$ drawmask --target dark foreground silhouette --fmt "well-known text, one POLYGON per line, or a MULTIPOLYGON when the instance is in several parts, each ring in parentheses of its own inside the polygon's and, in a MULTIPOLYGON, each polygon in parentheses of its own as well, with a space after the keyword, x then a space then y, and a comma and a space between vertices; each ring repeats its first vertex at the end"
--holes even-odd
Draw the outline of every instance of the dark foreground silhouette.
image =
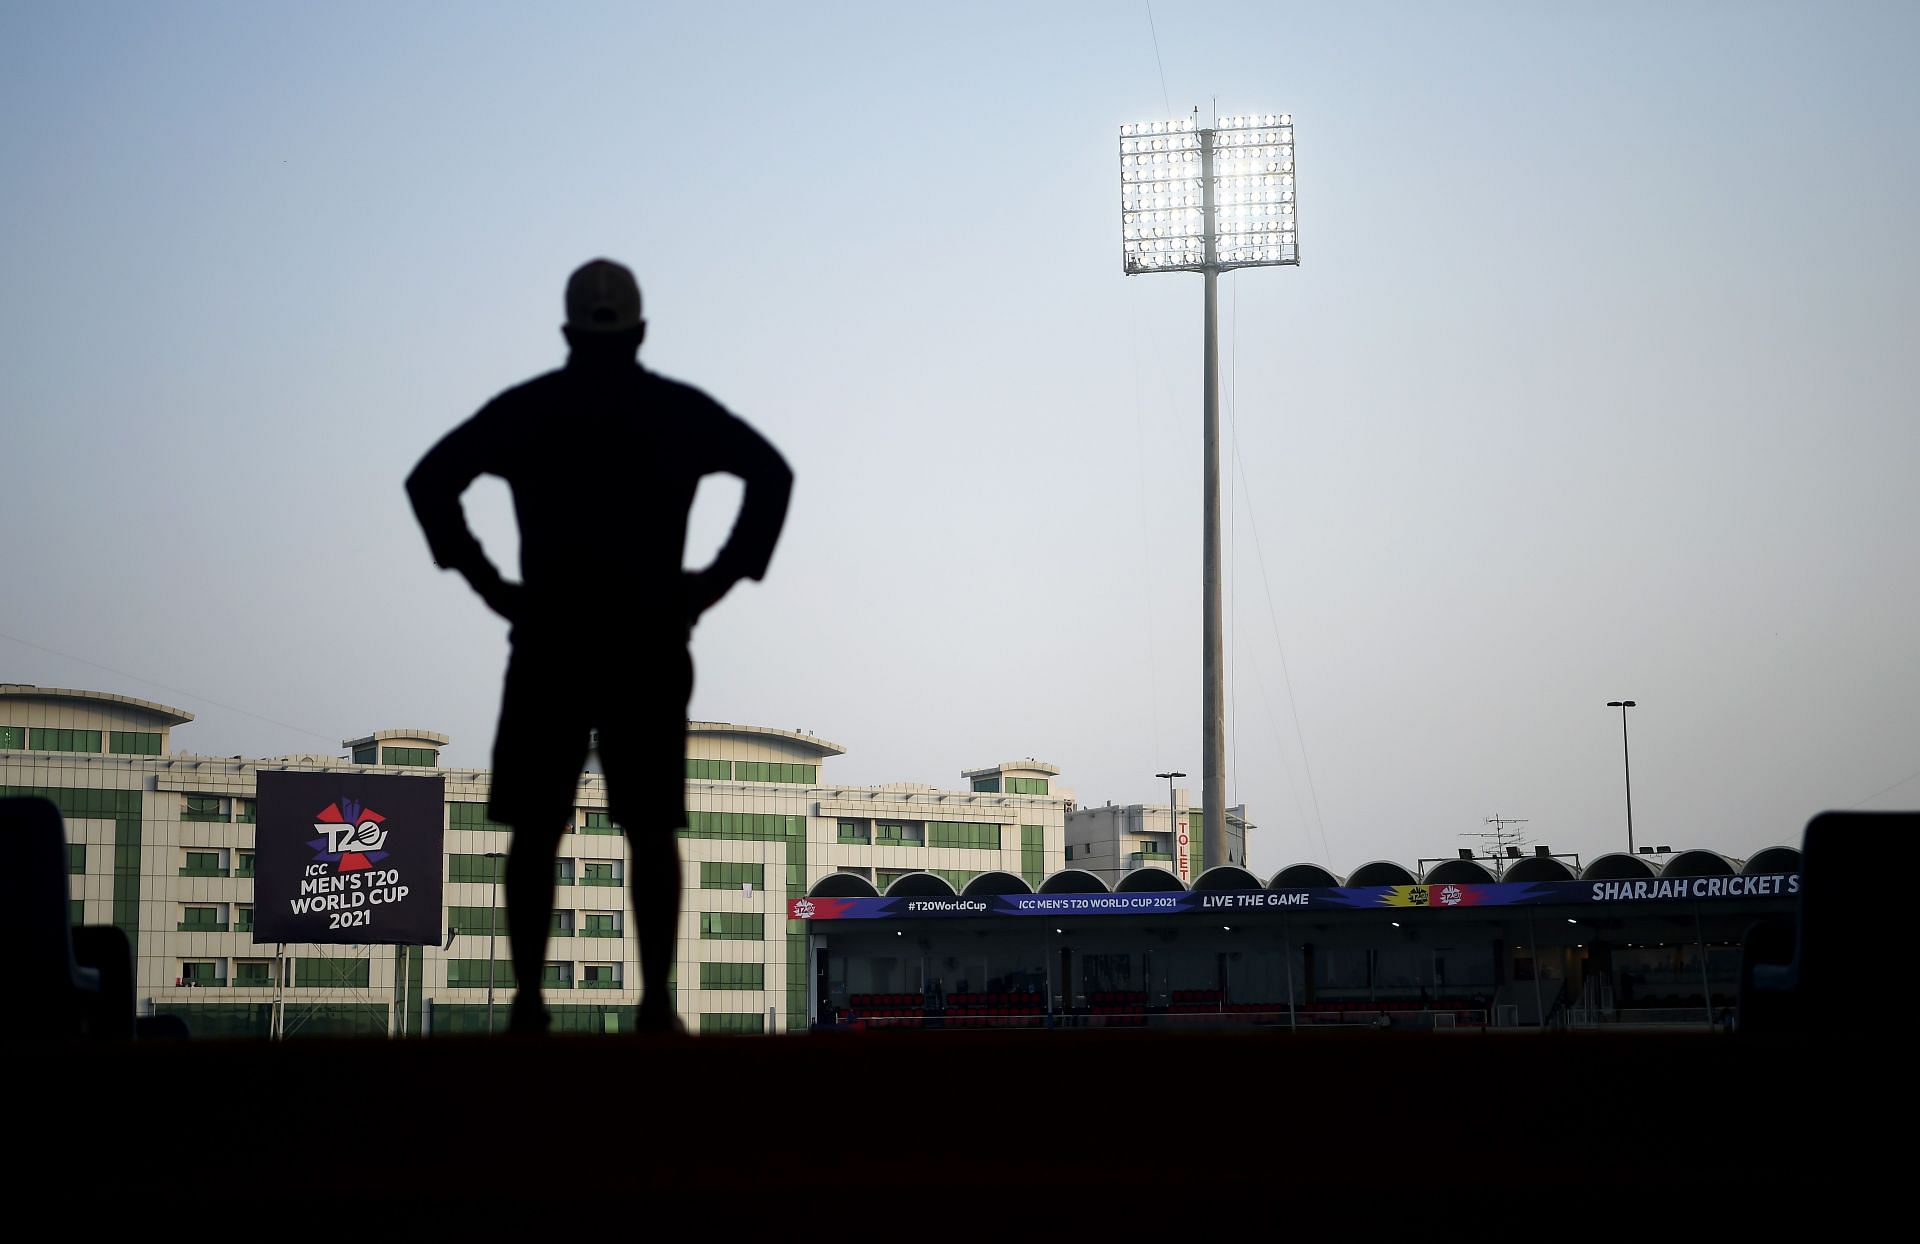
POLYGON ((626 267, 598 259, 575 271, 566 290, 567 365, 501 394, 431 449, 406 484, 437 565, 460 572, 489 606, 512 624, 512 648, 493 760, 492 818, 514 829, 506 875, 511 951, 518 988, 510 1019, 515 1032, 546 1030, 540 987, 552 912, 556 848, 576 803, 576 787, 594 731, 608 784, 610 810, 628 836, 633 911, 644 979, 639 1025, 656 1031, 676 1025, 668 982, 679 921, 681 870, 674 830, 684 824, 685 732, 693 672, 688 643, 693 625, 741 579, 763 577, 785 520, 793 476, 779 453, 749 426, 698 390, 652 373, 635 360, 646 330, 637 283, 626 267), (459 497, 483 473, 502 477, 512 490, 521 539, 521 583, 504 579, 467 527, 459 497), (701 477, 727 473, 745 481, 744 501, 732 533, 711 566, 695 573, 682 569, 688 515, 701 477))

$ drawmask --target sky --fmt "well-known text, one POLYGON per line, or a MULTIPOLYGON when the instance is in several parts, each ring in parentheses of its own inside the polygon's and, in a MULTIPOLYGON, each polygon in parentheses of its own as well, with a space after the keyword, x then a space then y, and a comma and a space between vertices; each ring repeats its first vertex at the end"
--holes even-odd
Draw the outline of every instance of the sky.
MULTIPOLYGON (((765 582, 741 586, 696 631, 693 718, 804 729, 846 746, 829 781, 960 786, 960 770, 1039 756, 1082 803, 1165 801, 1159 770, 1200 771, 1201 280, 1121 274, 1118 126, 1172 116, 1290 111, 1297 127, 1301 263, 1221 279, 1230 801, 1249 806, 1254 868, 1452 855, 1496 815, 1582 859, 1625 846, 1620 698, 1629 698, 1635 839, 1748 856, 1830 807, 1920 807, 1920 418, 1920 250, 1911 221, 1920 181, 1920 9, 1908 4, 1050 4, 61 5, 0 1, 0 15, 0 525, 0 679, 128 693, 194 711, 175 745, 211 755, 337 752, 343 738, 396 726, 447 732, 446 764, 488 764, 507 635, 456 576, 435 571, 401 487, 422 452, 497 392, 558 364, 565 275, 600 254, 634 267, 648 304, 647 366, 702 387, 778 444, 798 475, 788 529, 765 582)), ((467 495, 472 524, 504 566, 517 552, 506 486, 488 478, 467 495)), ((702 486, 687 558, 700 565, 723 539, 739 485, 720 476, 702 486)), ((597 625, 632 607, 610 582, 576 604, 597 625)))

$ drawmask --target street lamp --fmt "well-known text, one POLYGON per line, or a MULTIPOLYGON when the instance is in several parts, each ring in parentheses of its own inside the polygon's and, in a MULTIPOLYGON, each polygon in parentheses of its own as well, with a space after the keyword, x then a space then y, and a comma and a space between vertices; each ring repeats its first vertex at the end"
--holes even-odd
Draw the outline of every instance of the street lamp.
MULTIPOLYGON (((488 986, 486 1016, 487 1031, 490 1036, 494 1032, 492 1022, 494 999, 495 975, 495 949, 499 911, 497 899, 501 865, 495 864, 489 868, 492 881, 492 893, 489 910, 489 925, 488 986)), ((495 861, 506 859, 505 854, 500 852, 487 852, 482 858, 495 861)))
POLYGON ((1631 806, 1630 756, 1628 747, 1627 709, 1635 707, 1637 703, 1632 700, 1607 702, 1607 707, 1618 707, 1621 711, 1623 738, 1623 760, 1625 768, 1625 788, 1629 855, 1635 853, 1631 806))
POLYGON ((1156 773, 1155 777, 1167 779, 1169 789, 1170 841, 1175 855, 1176 875, 1182 870, 1179 855, 1179 829, 1177 804, 1173 779, 1189 776, 1183 772, 1171 771, 1163 773, 1156 773))
POLYGON ((1123 125, 1120 132, 1123 270, 1127 275, 1174 271, 1199 272, 1204 276, 1203 361, 1203 848, 1208 861, 1226 859, 1224 701, 1220 550, 1217 281, 1220 273, 1241 267, 1299 265, 1295 208, 1293 123, 1290 113, 1231 116, 1201 127, 1196 111, 1189 118, 1123 125))

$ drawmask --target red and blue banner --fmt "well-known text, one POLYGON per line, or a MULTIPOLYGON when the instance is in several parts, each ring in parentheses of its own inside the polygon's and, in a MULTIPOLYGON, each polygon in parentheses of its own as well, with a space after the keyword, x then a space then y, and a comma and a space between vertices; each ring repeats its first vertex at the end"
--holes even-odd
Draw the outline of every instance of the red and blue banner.
POLYGON ((826 898, 793 899, 789 903, 790 920, 833 920, 1048 916, 1143 916, 1273 912, 1296 910, 1435 909, 1777 899, 1798 896, 1801 878, 1798 873, 1745 876, 1525 883, 1457 883, 1240 891, 826 898))

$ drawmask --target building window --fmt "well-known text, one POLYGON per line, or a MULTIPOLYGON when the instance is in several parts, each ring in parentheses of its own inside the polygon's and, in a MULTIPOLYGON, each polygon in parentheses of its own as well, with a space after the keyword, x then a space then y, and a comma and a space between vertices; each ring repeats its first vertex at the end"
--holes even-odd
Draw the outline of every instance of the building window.
POLYGON ((916 870, 894 869, 878 869, 876 873, 876 885, 882 894, 899 878, 910 875, 916 870))
POLYGON ((360 765, 372 765, 378 762, 378 751, 375 745, 369 744, 362 746, 355 747, 352 754, 352 763, 360 765))
POLYGON ((504 880, 505 858, 491 858, 482 854, 450 854, 449 859, 449 882, 492 883, 504 880))
POLYGON ((295 959, 294 980, 296 987, 328 988, 351 987, 366 989, 370 982, 370 961, 366 959, 300 957, 295 959))
POLYGON ((924 828, 920 823, 877 821, 875 825, 874 842, 881 845, 922 845, 924 841, 924 828))
POLYGON ((836 873, 855 875, 871 882, 873 878, 873 871, 871 867, 841 866, 836 868, 836 873))
POLYGON ((224 823, 229 820, 229 802, 225 797, 187 794, 182 796, 180 820, 184 822, 215 822, 224 823))
POLYGON ((764 1031, 764 1016, 757 1013, 734 1014, 718 1013, 705 1013, 700 1016, 699 1029, 701 1035, 758 1035, 764 1031))
POLYGON ((562 858, 555 861, 555 880, 557 885, 573 885, 575 881, 575 875, 574 860, 566 858, 562 858))
POLYGON ((964 870, 928 869, 928 872, 943 879, 957 892, 961 891, 978 874, 964 870))
POLYGON ((26 726, 0 725, 0 750, 25 750, 27 746, 28 735, 26 726))
POLYGON ((583 861, 579 884, 589 886, 618 887, 622 880, 617 874, 617 863, 609 861, 583 861))
POLYGON ((971 790, 976 793, 1000 793, 1001 789, 1000 778, 996 776, 972 779, 971 790))
POLYGON ((253 928, 253 922, 254 908, 250 905, 245 906, 235 906, 234 932, 251 932, 253 928))
POLYGON ((1037 778, 1005 777, 1005 793, 1027 795, 1046 795, 1050 792, 1048 779, 1037 778))
POLYGON ((575 932, 575 915, 573 911, 567 910, 555 910, 552 914, 552 921, 550 925, 550 936, 572 936, 575 932))
POLYGON ((620 925, 620 912, 582 912, 584 922, 579 932, 579 936, 593 938, 618 938, 623 934, 620 925))
POLYGON ((437 750, 429 748, 384 746, 381 750, 383 763, 390 766, 437 767, 437 750))
POLYGON ((219 961, 183 961, 180 984, 185 987, 202 988, 223 987, 226 982, 219 975, 219 961))
POLYGON ((588 964, 583 967, 583 974, 579 984, 579 988, 598 989, 618 989, 620 986, 618 966, 611 964, 588 964))
POLYGON ((838 841, 842 843, 852 843, 865 844, 871 842, 871 833, 868 822, 861 820, 840 820, 838 824, 838 841))
POLYGON ((617 835, 621 833, 621 828, 612 818, 608 811, 589 810, 585 812, 584 819, 577 832, 582 834, 617 835))
POLYGON ((86 865, 86 845, 81 843, 67 843, 68 865, 67 871, 71 875, 84 875, 86 865))
POLYGON ((700 988, 704 990, 761 990, 764 986, 764 969, 761 963, 701 963, 700 968, 700 988))
POLYGON ((764 916, 760 913, 702 912, 700 919, 700 937, 707 940, 764 940, 764 916))
POLYGON ((938 848, 950 848, 999 850, 1001 846, 1001 827, 997 824, 986 824, 931 821, 925 826, 927 846, 938 848))
POLYGON ((176 927, 178 932, 199 932, 203 933, 224 932, 228 929, 218 906, 189 905, 184 907, 181 920, 176 927))
POLYGON ((1023 879, 1036 890, 1045 876, 1044 827, 1039 825, 1021 825, 1022 868, 1023 879))
POLYGON ((732 762, 724 760, 700 759, 688 758, 686 762, 686 777, 691 780, 715 780, 724 781, 732 779, 732 762))
POLYGON ((804 841, 806 834, 806 817, 759 813, 715 812, 692 810, 688 814, 688 826, 678 832, 680 837, 732 840, 783 840, 804 841))
POLYGON ((250 824, 255 823, 255 817, 256 801, 252 799, 238 799, 235 801, 236 819, 237 823, 250 824))
POLYGON ((120 731, 110 731, 108 735, 108 748, 111 753, 117 754, 160 755, 162 735, 158 732, 120 731))
MULTIPOLYGON (((489 989, 489 961, 485 959, 447 959, 447 987, 453 988, 489 989)), ((515 987, 511 961, 493 960, 491 986, 496 989, 510 989, 515 987)))
POLYGON ((101 732, 96 730, 58 729, 34 727, 30 730, 31 750, 97 754, 101 752, 101 732))
POLYGON ((251 851, 241 851, 236 853, 236 858, 234 875, 238 877, 253 877, 255 873, 255 865, 256 853, 251 851))
POLYGON ((701 889, 739 890, 746 885, 751 885, 756 891, 764 889, 764 865, 752 863, 714 861, 702 861, 701 866, 701 889))
POLYGON ((506 909, 468 906, 451 906, 447 909, 449 929, 452 933, 468 935, 509 935, 506 909))
POLYGON ((235 960, 233 984, 237 987, 271 987, 273 983, 272 966, 271 962, 235 960))
POLYGON ((448 824, 450 829, 507 831, 509 827, 488 818, 486 804, 474 802, 449 802, 448 806, 448 824))
POLYGON ((225 877, 228 871, 222 866, 219 851, 194 851, 190 850, 185 852, 185 864, 179 870, 179 876, 198 877, 225 877))
POLYGON ((69 921, 71 926, 78 927, 84 923, 84 899, 69 899, 69 921))
POLYGON ((1065 853, 1064 857, 1067 862, 1071 862, 1074 858, 1074 847, 1069 843, 1065 848, 1065 853))
POLYGON ((816 781, 817 765, 776 762, 736 761, 734 765, 734 780, 745 782, 812 784, 816 781))
POLYGON ((572 963, 564 961, 548 961, 543 964, 541 985, 547 989, 569 989, 573 988, 572 963))

